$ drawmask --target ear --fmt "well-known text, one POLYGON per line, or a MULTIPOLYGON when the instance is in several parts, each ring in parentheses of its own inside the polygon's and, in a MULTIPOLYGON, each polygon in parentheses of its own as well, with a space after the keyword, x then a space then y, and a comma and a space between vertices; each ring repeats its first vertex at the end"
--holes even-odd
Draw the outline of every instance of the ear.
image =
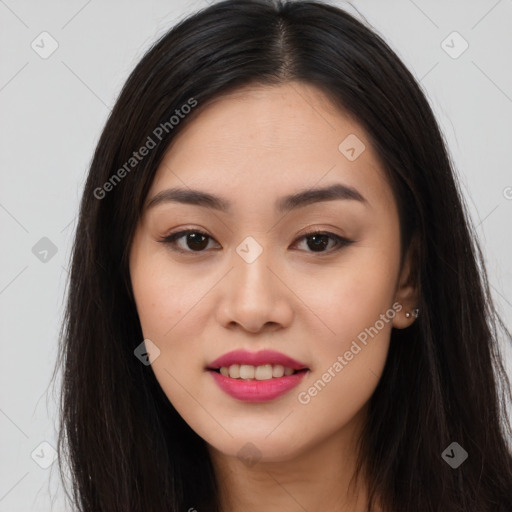
POLYGON ((393 327, 402 329, 410 326, 416 319, 413 313, 419 302, 419 289, 417 267, 419 251, 418 239, 414 237, 410 244, 401 269, 395 294, 395 301, 402 305, 402 309, 398 311, 393 320, 393 327))

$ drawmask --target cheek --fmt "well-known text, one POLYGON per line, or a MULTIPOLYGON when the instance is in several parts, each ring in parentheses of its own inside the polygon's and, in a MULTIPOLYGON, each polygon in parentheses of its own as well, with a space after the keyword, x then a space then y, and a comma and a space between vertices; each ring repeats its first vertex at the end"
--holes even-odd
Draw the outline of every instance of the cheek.
POLYGON ((296 398, 304 418, 303 429, 297 436, 297 443, 304 437, 315 438, 319 432, 326 435, 349 423, 358 413, 374 392, 383 371, 387 357, 393 317, 396 313, 393 307, 394 271, 390 266, 385 273, 380 265, 371 265, 374 257, 358 258, 358 263, 341 268, 337 279, 326 280, 324 293, 312 296, 311 308, 319 316, 326 327, 315 336, 315 366, 310 376, 297 390, 296 398))
MULTIPOLYGON (((346 257, 339 266, 318 273, 313 286, 310 276, 305 282, 307 287, 302 293, 308 305, 321 321, 322 337, 331 341, 336 348, 342 348, 361 333, 375 324, 391 307, 394 302, 394 295, 398 269, 396 261, 399 253, 391 246, 384 251, 381 244, 374 247, 359 247, 346 257)), ((384 332, 389 332, 391 322, 387 323, 384 332)))
POLYGON ((158 339, 165 343, 179 326, 193 311, 194 306, 198 304, 204 292, 201 280, 194 279, 191 275, 182 272, 178 272, 170 266, 168 259, 157 254, 140 261, 140 265, 133 265, 131 273, 131 277, 135 300, 143 332, 145 337, 158 339))
POLYGON ((204 373, 205 355, 202 343, 207 315, 208 292, 219 277, 204 275, 199 271, 185 271, 172 263, 166 251, 158 248, 152 251, 141 246, 138 254, 134 254, 131 270, 132 285, 144 339, 150 339, 158 348, 160 352, 157 358, 153 360, 151 367, 165 394, 187 422, 195 409, 190 399, 189 391, 194 390, 197 384, 197 377, 204 373))
POLYGON ((158 348, 160 352, 151 365, 151 369, 165 394, 187 422, 192 421, 198 412, 187 390, 194 388, 191 375, 202 369, 203 356, 198 342, 202 323, 196 316, 198 310, 197 305, 206 290, 189 276, 178 272, 169 264, 169 260, 160 254, 146 254, 144 258, 136 259, 138 263, 131 266, 131 280, 142 331, 145 339, 150 339, 158 348))

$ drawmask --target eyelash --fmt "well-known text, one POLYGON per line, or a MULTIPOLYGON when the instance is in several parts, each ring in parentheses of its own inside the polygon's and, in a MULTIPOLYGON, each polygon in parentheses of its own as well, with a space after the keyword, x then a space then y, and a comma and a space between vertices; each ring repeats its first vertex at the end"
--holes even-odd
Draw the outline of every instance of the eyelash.
MULTIPOLYGON (((182 253, 200 254, 206 252, 206 250, 197 251, 189 250, 185 250, 177 247, 176 244, 177 240, 188 234, 192 233, 202 235, 214 241, 213 237, 202 231, 197 229, 187 229, 169 235, 159 240, 159 242, 170 246, 171 250, 182 253)), ((318 255, 333 253, 338 251, 354 242, 353 240, 350 240, 330 232, 319 230, 314 230, 301 236, 297 241, 303 240, 316 235, 325 235, 333 239, 338 243, 338 247, 329 250, 316 252, 314 251, 305 251, 314 254, 320 254, 318 255)))

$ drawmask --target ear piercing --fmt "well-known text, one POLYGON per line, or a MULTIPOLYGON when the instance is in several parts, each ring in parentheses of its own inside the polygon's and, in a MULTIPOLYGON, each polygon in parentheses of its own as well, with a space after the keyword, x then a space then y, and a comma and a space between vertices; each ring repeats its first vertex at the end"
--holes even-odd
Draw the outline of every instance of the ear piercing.
POLYGON ((410 318, 411 316, 415 318, 418 318, 419 314, 419 308, 415 308, 411 311, 413 312, 406 312, 405 314, 406 318, 410 318))

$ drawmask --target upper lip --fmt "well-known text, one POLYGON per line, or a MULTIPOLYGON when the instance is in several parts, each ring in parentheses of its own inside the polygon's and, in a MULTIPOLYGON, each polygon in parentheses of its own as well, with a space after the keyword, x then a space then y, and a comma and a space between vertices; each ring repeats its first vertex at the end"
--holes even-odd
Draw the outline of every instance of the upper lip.
POLYGON ((221 356, 210 363, 207 368, 210 369, 218 369, 222 367, 228 367, 234 364, 242 364, 255 366, 259 366, 267 364, 280 365, 296 370, 307 369, 306 365, 284 354, 271 350, 264 350, 257 352, 252 352, 244 350, 236 350, 227 353, 221 356))

